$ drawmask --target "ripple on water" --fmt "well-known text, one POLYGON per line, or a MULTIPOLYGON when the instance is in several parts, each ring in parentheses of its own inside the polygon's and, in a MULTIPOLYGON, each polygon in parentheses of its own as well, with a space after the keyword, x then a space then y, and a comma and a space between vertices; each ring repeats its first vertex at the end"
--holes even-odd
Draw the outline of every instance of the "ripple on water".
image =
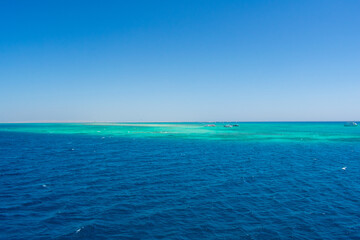
POLYGON ((0 132, 0 147, 7 151, 0 151, 0 203, 0 239, 221 239, 360 239, 360 216, 359 212, 360 182, 358 175, 360 168, 360 142, 313 142, 283 142, 205 141, 197 139, 159 138, 143 138, 133 139, 121 137, 104 138, 94 135, 55 134, 51 135, 28 133, 0 132))

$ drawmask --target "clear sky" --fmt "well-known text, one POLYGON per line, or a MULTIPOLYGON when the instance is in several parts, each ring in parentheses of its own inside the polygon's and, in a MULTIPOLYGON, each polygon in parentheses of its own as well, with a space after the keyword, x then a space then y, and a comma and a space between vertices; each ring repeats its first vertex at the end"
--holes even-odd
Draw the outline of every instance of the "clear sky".
POLYGON ((123 1, 28 1, 4 0, 0 3, 0 122, 23 121, 242 121, 279 121, 360 120, 360 1, 354 0, 246 1, 205 0, 123 1))

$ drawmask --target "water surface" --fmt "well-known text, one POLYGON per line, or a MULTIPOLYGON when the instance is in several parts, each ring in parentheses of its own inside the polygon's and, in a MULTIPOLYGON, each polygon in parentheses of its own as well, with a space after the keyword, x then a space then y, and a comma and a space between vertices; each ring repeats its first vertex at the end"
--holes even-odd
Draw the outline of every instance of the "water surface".
POLYGON ((78 123, 74 124, 0 124, 0 239, 360 239, 360 127, 347 128, 341 123, 237 123, 238 127, 226 128, 222 125, 236 123, 215 123, 216 127, 206 127, 207 123, 95 123, 78 123))

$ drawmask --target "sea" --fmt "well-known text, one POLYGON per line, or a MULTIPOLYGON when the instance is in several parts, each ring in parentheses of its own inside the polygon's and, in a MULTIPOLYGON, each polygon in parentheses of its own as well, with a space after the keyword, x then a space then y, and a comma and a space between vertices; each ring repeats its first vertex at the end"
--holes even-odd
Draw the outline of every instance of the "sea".
POLYGON ((216 123, 22 123, 0 124, 0 239, 8 240, 57 239, 205 239, 360 239, 360 127, 345 127, 343 122, 296 122, 216 123))

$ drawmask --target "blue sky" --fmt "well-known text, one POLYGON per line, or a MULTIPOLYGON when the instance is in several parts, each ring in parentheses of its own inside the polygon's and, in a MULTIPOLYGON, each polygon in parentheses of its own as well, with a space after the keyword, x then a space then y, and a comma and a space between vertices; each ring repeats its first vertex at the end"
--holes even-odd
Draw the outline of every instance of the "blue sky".
POLYGON ((294 1, 144 1, 0 1, 0 122, 25 121, 239 121, 313 121, 360 120, 360 0, 294 1))

